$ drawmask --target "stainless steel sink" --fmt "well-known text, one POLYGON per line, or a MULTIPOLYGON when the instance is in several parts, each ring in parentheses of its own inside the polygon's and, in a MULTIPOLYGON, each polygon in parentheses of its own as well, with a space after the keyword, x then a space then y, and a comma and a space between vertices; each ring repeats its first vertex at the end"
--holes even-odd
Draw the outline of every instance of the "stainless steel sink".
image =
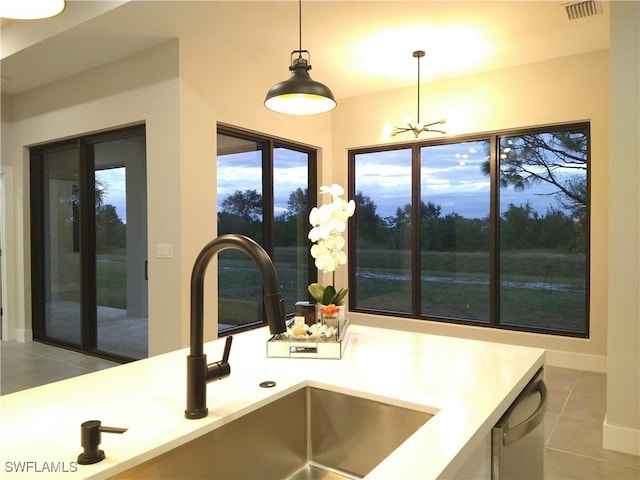
POLYGON ((194 478, 205 479, 291 479, 296 480, 319 479, 345 479, 362 478, 431 418, 433 414, 360 397, 312 387, 305 387, 260 408, 224 426, 120 474, 114 478, 157 479, 194 478))

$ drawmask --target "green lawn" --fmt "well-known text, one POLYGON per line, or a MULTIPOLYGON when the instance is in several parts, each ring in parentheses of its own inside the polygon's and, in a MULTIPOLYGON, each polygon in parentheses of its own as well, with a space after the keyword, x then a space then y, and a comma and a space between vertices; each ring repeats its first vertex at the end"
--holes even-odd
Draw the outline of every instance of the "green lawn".
MULTIPOLYGON (((584 286, 584 255, 578 254, 537 251, 503 252, 501 256, 501 324, 560 330, 579 333, 584 330, 586 314, 586 292, 584 286)), ((489 322, 489 269, 488 252, 422 252, 422 314, 428 316, 489 322)), ((358 273, 358 306, 391 312, 410 313, 411 305, 409 277, 410 257, 407 251, 364 250, 357 253, 358 273)), ((219 284, 222 315, 235 324, 248 316, 254 316, 262 297, 262 284, 260 274, 251 260, 240 252, 224 252, 219 261, 221 275, 219 284)), ((126 267, 124 254, 99 255, 97 264, 98 304, 126 309, 126 267)), ((305 280, 300 278, 298 261, 306 259, 306 248, 279 248, 276 252, 278 276, 288 311, 292 311, 294 303, 299 300, 307 300, 305 280)))
MULTIPOLYGON (((500 262, 500 324, 530 328, 555 329, 578 333, 585 332, 586 303, 584 255, 533 250, 502 252, 500 262)), ((485 322, 489 322, 489 261, 487 252, 422 252, 422 314, 428 316, 485 322)), ((383 250, 358 251, 358 306, 392 312, 411 312, 409 268, 409 253, 383 250)))

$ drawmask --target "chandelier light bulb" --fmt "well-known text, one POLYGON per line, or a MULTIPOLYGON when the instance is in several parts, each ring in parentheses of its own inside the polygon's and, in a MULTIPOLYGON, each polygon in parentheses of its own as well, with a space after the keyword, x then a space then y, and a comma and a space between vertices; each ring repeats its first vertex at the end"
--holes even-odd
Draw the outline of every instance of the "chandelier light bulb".
POLYGON ((390 123, 386 123, 383 127, 382 134, 383 139, 390 139, 393 135, 393 131, 394 127, 390 123))

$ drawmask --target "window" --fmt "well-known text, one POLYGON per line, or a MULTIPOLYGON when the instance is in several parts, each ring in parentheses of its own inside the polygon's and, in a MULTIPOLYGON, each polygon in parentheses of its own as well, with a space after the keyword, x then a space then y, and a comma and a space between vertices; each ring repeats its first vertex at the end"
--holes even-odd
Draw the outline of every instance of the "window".
POLYGON ((146 171, 146 137, 144 124, 30 147, 32 303, 34 339, 123 362, 148 357, 148 288, 146 274, 147 244, 146 171))
MULTIPOLYGON (((317 279, 317 271, 312 266, 307 236, 309 205, 316 204, 316 151, 310 147, 219 125, 217 139, 218 146, 217 168, 218 234, 237 233, 249 236, 261 244, 274 262, 287 312, 293 313, 295 301, 308 299, 307 285, 317 279)), ((260 326, 264 323, 261 276, 253 262, 241 252, 227 250, 218 254, 219 289, 218 294, 219 334, 260 326)))
POLYGON ((446 318, 462 318, 475 321, 487 322, 490 314, 489 275, 490 258, 489 241, 490 197, 490 180, 484 169, 490 149, 490 141, 486 140, 473 141, 420 147, 420 189, 421 195, 420 210, 421 296, 421 315, 446 318))
POLYGON ((499 260, 500 324, 527 329, 555 330, 582 335, 587 334, 588 224, 588 125, 572 129, 540 131, 498 137, 499 155, 499 223, 500 253, 499 260))
POLYGON ((357 201, 356 213, 350 225, 350 308, 355 311, 575 336, 588 336, 588 271, 589 193, 588 184, 589 124, 578 124, 451 139, 430 140, 404 145, 350 151, 349 195, 357 201))

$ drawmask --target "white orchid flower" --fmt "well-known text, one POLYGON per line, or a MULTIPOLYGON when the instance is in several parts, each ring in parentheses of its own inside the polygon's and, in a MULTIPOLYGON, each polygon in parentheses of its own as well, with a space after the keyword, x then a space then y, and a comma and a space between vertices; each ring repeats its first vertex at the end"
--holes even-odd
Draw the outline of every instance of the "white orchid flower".
POLYGON ((344 190, 343 187, 338 184, 335 183, 330 186, 324 186, 324 185, 320 187, 320 193, 322 194, 326 193, 330 193, 332 197, 340 197, 344 194, 344 190))
POLYGON ((309 251, 315 260, 316 267, 324 272, 334 272, 337 266, 345 264, 347 260, 346 254, 342 251, 345 245, 345 241, 342 235, 347 230, 347 220, 355 213, 355 204, 354 200, 346 201, 341 197, 345 194, 343 187, 335 183, 330 186, 320 186, 320 194, 330 193, 332 202, 317 207, 313 207, 309 215, 309 221, 313 228, 309 232, 308 237, 314 244, 309 251))

